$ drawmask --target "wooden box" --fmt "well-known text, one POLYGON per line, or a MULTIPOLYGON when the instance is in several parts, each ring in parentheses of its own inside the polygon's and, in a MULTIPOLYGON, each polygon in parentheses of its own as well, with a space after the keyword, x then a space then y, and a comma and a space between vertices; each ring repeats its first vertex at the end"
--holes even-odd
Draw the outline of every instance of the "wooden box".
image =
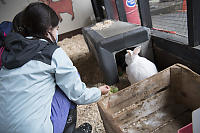
POLYGON ((98 102, 98 106, 103 122, 105 128, 107 133, 177 133, 177 130, 186 125, 192 122, 192 111, 200 106, 200 76, 188 68, 180 64, 175 64, 151 77, 130 86, 118 92, 103 98, 98 102))

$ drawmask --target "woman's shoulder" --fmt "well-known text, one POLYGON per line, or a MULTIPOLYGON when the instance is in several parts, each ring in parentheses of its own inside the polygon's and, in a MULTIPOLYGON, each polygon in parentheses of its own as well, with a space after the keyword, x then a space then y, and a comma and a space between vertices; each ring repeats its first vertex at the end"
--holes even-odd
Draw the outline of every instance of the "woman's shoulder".
POLYGON ((33 59, 36 60, 42 61, 42 62, 50 65, 53 57, 53 55, 57 49, 60 49, 60 47, 56 45, 52 44, 50 44, 47 42, 43 41, 39 41, 39 42, 41 45, 45 45, 43 49, 37 53, 36 57, 35 55, 33 59))
POLYGON ((68 65, 73 66, 73 64, 71 60, 68 56, 66 52, 60 47, 58 48, 54 51, 54 52, 52 56, 52 60, 55 64, 65 66, 70 66, 68 65))
POLYGON ((67 59, 65 58, 69 59, 68 55, 67 54, 62 48, 58 46, 56 50, 54 51, 53 56, 55 58, 56 58, 67 59))

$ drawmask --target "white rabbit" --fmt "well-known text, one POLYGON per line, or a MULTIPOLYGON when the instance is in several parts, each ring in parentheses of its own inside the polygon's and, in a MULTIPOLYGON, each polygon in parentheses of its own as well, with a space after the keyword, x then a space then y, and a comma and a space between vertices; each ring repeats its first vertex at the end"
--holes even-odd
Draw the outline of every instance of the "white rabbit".
POLYGON ((126 68, 126 72, 128 76, 128 79, 130 82, 132 84, 145 79, 146 78, 147 78, 157 73, 158 72, 156 67, 154 63, 153 63, 147 59, 143 57, 140 57, 138 54, 140 53, 141 47, 142 46, 140 46, 136 47, 133 51, 131 50, 127 50, 127 54, 125 56, 125 61, 128 66, 126 68))

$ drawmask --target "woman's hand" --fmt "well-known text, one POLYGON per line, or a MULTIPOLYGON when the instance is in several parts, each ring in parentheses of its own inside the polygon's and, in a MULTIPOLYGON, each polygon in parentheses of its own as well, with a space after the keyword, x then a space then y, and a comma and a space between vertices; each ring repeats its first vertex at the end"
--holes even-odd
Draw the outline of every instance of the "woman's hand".
POLYGON ((107 85, 102 85, 104 86, 100 86, 99 88, 101 92, 102 96, 103 95, 107 94, 110 90, 111 88, 107 85))

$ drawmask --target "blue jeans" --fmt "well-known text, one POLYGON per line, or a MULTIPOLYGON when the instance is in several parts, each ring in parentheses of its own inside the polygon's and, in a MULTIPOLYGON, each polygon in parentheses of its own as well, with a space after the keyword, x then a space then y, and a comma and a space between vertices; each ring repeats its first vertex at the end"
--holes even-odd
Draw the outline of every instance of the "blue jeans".
POLYGON ((55 89, 55 93, 53 97, 51 109, 51 118, 50 116, 53 126, 53 132, 56 133, 63 133, 66 123, 70 108, 71 109, 77 108, 76 107, 76 105, 67 98, 67 97, 57 85, 56 91, 55 89))

